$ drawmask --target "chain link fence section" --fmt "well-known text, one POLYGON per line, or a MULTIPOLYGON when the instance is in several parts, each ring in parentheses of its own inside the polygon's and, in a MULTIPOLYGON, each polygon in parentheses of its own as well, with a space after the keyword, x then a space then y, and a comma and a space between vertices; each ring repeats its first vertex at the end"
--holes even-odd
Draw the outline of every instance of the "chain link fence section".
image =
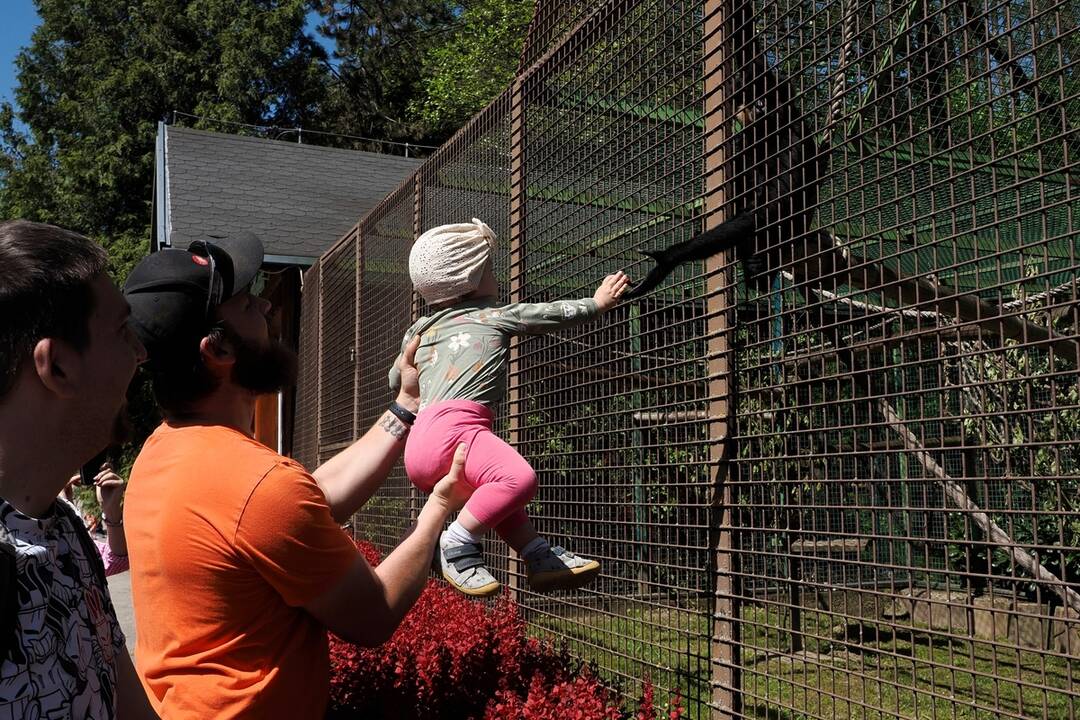
MULTIPOLYGON (((604 563, 601 579, 583 591, 544 597, 529 591, 516 558, 494 537, 486 543, 490 565, 518 601, 533 633, 566 644, 630 696, 645 675, 663 691, 680 690, 692 718, 1076 718, 1080 713, 1080 389, 1078 349, 1080 46, 1076 7, 1067 1, 875 0, 602 1, 571 3, 540 0, 515 81, 305 275, 296 450, 309 468, 370 427, 392 398, 385 379, 406 327, 425 310, 408 283, 407 260, 412 239, 432 225, 480 217, 500 235, 496 273, 507 303, 589 297, 603 276, 621 267, 640 280, 653 264, 637 251, 663 249, 739 217, 753 228, 738 245, 677 266, 655 291, 575 330, 513 342, 508 401, 497 410, 497 427, 537 469, 541 489, 528 511, 542 535, 604 563)), ((355 521, 355 532, 387 550, 397 542, 421 501, 399 467, 355 521)))

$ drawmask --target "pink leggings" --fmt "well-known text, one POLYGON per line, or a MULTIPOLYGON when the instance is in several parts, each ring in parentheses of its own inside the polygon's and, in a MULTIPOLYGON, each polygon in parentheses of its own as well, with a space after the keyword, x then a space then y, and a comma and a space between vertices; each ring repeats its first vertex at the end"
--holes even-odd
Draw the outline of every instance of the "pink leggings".
POLYGON ((536 475, 529 463, 509 445, 491 432, 493 416, 491 410, 482 404, 466 400, 452 400, 438 403, 424 409, 419 413, 407 440, 404 459, 406 471, 413 484, 424 493, 430 493, 435 485, 449 470, 457 444, 464 442, 469 446, 465 468, 465 480, 476 489, 465 506, 480 523, 504 536, 529 520, 523 509, 536 493, 537 485, 536 475))

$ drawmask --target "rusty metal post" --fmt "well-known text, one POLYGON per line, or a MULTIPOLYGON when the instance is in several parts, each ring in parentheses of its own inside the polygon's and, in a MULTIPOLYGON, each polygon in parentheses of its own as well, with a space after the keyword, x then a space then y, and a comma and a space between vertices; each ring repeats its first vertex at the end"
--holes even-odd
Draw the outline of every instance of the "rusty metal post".
POLYGON ((363 239, 362 226, 359 222, 354 230, 355 237, 354 256, 354 284, 355 316, 353 346, 351 355, 354 364, 353 385, 353 427, 352 436, 354 440, 361 435, 360 421, 360 403, 361 381, 360 373, 359 350, 362 327, 360 319, 361 315, 361 290, 363 275, 363 256, 362 245, 363 239))
MULTIPOLYGON (((422 168, 413 173, 413 242, 423 233, 423 187, 422 178, 423 170, 422 168)), ((415 520, 418 516, 423 504, 423 500, 418 489, 410 483, 409 490, 411 519, 415 520)), ((418 319, 420 315, 420 295, 413 289, 411 307, 410 324, 418 319)))
POLYGON ((322 426, 323 422, 322 405, 324 369, 323 364, 323 336, 324 322, 323 309, 324 288, 321 258, 320 260, 318 291, 318 306, 317 319, 318 323, 317 344, 317 354, 318 362, 317 367, 316 398, 316 420, 314 450, 315 464, 317 468, 323 462, 321 446, 322 426))
MULTIPOLYGON (((510 287, 510 302, 522 302, 524 295, 524 284, 523 249, 525 234, 525 203, 526 197, 525 156, 524 80, 518 77, 512 86, 510 116, 511 130, 509 151, 511 184, 509 201, 510 213, 509 275, 510 287)), ((521 379, 520 337, 511 337, 510 342, 507 405, 509 440, 512 447, 520 448, 521 443, 520 430, 525 409, 522 403, 521 379)), ((512 600, 516 602, 520 599, 522 564, 515 550, 508 547, 508 586, 512 600)))
MULTIPOLYGON (((741 716, 739 594, 738 556, 735 548, 737 517, 734 507, 737 499, 732 483, 735 468, 733 437, 735 409, 732 339, 735 301, 732 267, 734 253, 728 250, 705 261, 708 347, 710 465, 715 471, 711 496, 710 544, 715 581, 713 608, 711 695, 714 718, 732 719, 741 716)), ((734 114, 725 93, 732 59, 728 20, 733 13, 728 0, 706 0, 704 23, 704 161, 705 181, 704 214, 706 228, 722 222, 726 211, 727 120, 734 114)))

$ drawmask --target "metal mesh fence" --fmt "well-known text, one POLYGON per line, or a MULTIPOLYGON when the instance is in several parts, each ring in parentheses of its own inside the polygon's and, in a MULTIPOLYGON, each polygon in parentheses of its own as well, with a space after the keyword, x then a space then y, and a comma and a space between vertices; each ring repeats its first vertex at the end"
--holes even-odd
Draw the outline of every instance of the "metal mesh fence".
POLYGON ((318 262, 303 275, 299 346, 298 383, 296 397, 296 421, 294 425, 293 453, 296 459, 309 469, 319 465, 318 451, 320 378, 321 353, 320 348, 321 307, 320 296, 320 267, 318 262))
MULTIPOLYGON (((663 690, 681 689, 691 718, 1070 718, 1080 715, 1080 388, 1077 345, 1080 200, 1080 35, 1074 3, 953 0, 539 2, 514 85, 459 133, 305 275, 296 449, 311 466, 373 424, 391 397, 385 380, 404 331, 423 308, 412 294, 407 271, 409 245, 422 228, 477 216, 493 226, 502 241, 495 269, 507 302, 588 297, 604 274, 625 267, 639 280, 653 264, 635 251, 667 248, 708 230, 733 233, 676 267, 655 291, 575 330, 514 340, 507 403, 497 411, 497 427, 536 468, 541 487, 528 512, 543 536, 603 562, 602 578, 581 592, 548 596, 532 594, 505 545, 488 541, 489 564, 516 596, 534 633, 563 641, 630 694, 646 674, 663 690)), ((356 532, 388 550, 411 520, 419 499, 399 468, 356 521, 356 532)))
POLYGON ((320 411, 319 452, 320 461, 328 458, 350 444, 355 435, 354 416, 355 378, 357 361, 356 320, 357 237, 355 231, 348 235, 321 259, 320 266, 321 305, 324 309, 321 325, 321 367, 328 369, 320 381, 320 411))
MULTIPOLYGON (((360 341, 358 345, 358 379, 356 400, 359 434, 372 426, 385 411, 390 398, 387 373, 400 349, 401 339, 413 316, 413 294, 407 268, 408 250, 414 235, 414 183, 407 183, 370 213, 360 227, 360 271, 353 281, 358 283, 360 298, 360 341)), ((414 517, 415 493, 399 462, 376 496, 354 517, 354 534, 375 544, 385 551, 395 546, 414 517)))

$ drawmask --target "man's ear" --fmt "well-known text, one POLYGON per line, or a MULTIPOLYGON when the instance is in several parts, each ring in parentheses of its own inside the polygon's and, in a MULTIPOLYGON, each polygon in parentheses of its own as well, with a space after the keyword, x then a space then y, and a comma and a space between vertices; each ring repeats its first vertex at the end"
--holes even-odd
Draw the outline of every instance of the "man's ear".
POLYGON ((32 356, 35 371, 42 384, 50 391, 62 398, 72 398, 78 394, 78 385, 82 371, 81 357, 67 342, 54 338, 43 338, 36 343, 33 349, 32 356))
POLYGON ((206 366, 211 369, 218 368, 224 369, 235 364, 235 356, 229 343, 225 341, 220 342, 216 342, 207 335, 200 340, 200 352, 206 366))

